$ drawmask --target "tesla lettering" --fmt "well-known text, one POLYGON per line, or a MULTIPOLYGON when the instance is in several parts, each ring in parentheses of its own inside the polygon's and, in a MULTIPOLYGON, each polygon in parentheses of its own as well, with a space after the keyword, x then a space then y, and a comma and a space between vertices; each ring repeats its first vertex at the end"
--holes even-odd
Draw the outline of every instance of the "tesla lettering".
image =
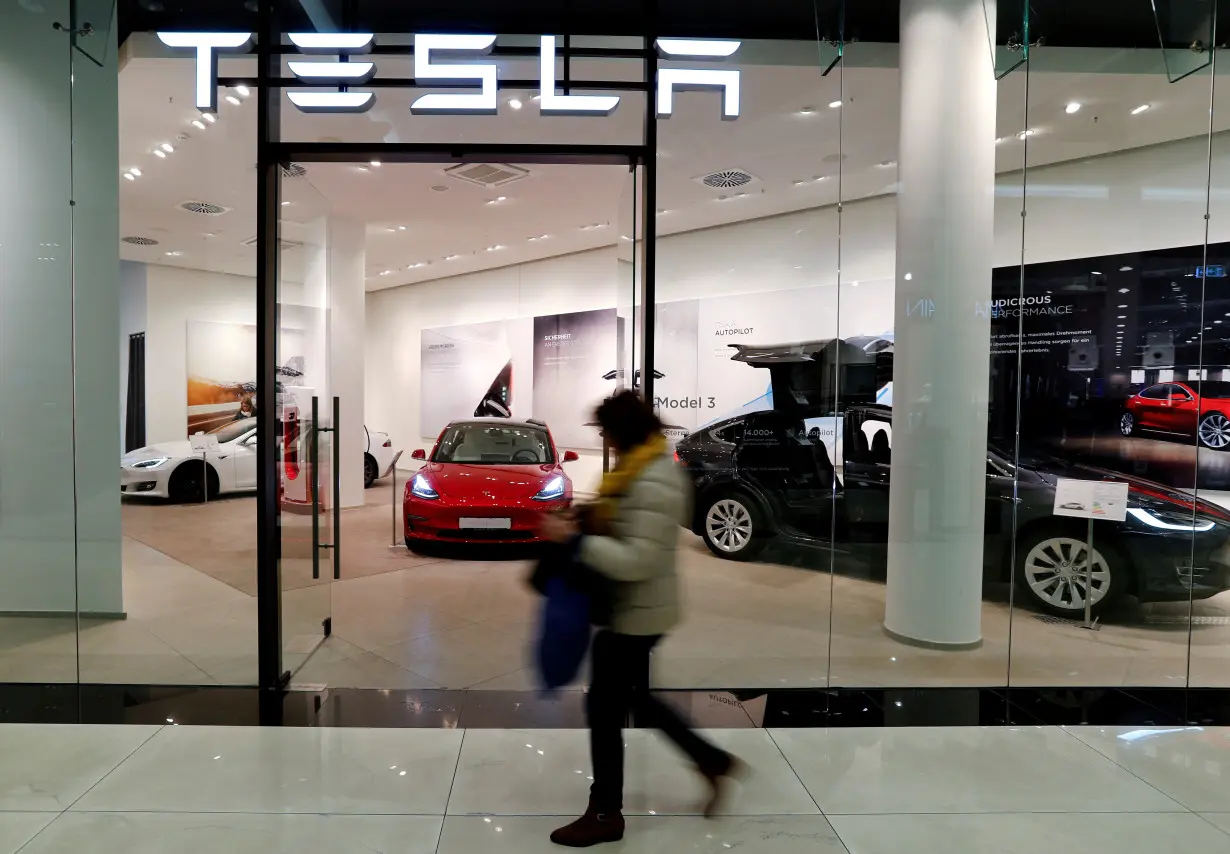
MULTIPOLYGON (((477 87, 478 94, 431 93, 417 98, 410 107, 412 114, 491 115, 498 111, 498 66, 493 62, 438 62, 442 54, 455 60, 467 54, 488 55, 496 42, 495 35, 415 34, 414 39, 415 86, 477 87)), ((375 41, 372 33, 288 33, 291 42, 302 54, 346 57, 347 61, 288 61, 288 67, 298 79, 313 86, 349 87, 366 83, 377 73, 374 61, 348 61, 349 55, 368 52, 375 41)), ((158 32, 159 39, 169 47, 196 49, 195 105, 204 112, 216 112, 219 52, 246 52, 253 42, 253 33, 158 32)), ((668 119, 674 112, 676 90, 716 89, 722 92, 722 119, 738 119, 741 109, 741 72, 737 69, 667 67, 659 69, 656 92, 656 114, 668 119)), ((547 115, 610 116, 620 102, 620 96, 562 94, 556 91, 556 36, 540 37, 540 112, 547 115)), ((302 112, 363 112, 375 104, 374 92, 289 90, 286 97, 302 112)), ((729 40, 661 38, 654 45, 664 60, 724 60, 734 55, 742 42, 729 40)))

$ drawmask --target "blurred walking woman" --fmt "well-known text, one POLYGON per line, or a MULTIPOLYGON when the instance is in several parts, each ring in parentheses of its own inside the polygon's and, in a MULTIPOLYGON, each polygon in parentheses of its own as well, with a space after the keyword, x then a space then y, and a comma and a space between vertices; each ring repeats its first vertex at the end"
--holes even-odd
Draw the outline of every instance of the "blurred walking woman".
POLYGON ((617 466, 603 477, 597 501, 578 508, 575 518, 550 516, 543 519, 543 537, 560 544, 578 538, 578 561, 610 583, 609 619, 593 640, 590 689, 587 698, 593 780, 588 809, 580 819, 552 833, 552 842, 569 847, 586 847, 623 838, 625 822, 622 815, 624 758, 623 725, 631 709, 639 724, 660 728, 693 762, 710 790, 704 814, 713 815, 727 781, 742 769, 738 760, 699 737, 679 715, 649 694, 651 651, 679 619, 679 586, 675 567, 678 530, 690 511, 690 484, 673 459, 655 412, 633 391, 623 391, 601 403, 595 414, 605 437, 618 454, 617 466))

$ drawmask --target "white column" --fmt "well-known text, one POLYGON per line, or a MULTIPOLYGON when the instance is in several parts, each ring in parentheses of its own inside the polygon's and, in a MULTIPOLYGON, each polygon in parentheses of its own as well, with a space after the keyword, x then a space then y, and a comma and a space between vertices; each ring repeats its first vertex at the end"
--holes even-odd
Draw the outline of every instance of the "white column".
POLYGON ((364 224, 331 216, 328 228, 329 302, 328 320, 329 382, 332 393, 340 396, 341 414, 340 434, 341 484, 341 507, 361 506, 364 501, 363 467, 362 462, 366 446, 364 389, 366 316, 365 311, 365 229, 364 224))
POLYGON ((947 649, 980 644, 987 417, 989 397, 989 316, 993 242, 996 87, 988 32, 995 32, 994 4, 983 0, 901 0, 900 72, 901 92, 895 318, 893 445, 885 629, 906 642, 947 649))

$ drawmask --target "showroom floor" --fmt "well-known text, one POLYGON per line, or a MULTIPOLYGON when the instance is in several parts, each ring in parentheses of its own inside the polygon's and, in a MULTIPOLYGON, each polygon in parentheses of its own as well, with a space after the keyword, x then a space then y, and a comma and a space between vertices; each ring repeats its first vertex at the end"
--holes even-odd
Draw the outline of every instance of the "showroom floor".
MULTIPOLYGON (((0 854, 78 852, 293 854, 306 850, 459 854, 487 850, 517 854, 552 851, 548 833, 584 806, 589 764, 584 730, 270 728, 163 726, 58 726, 42 724, 0 726, 0 854)), ((692 851, 708 854, 737 849, 754 854, 907 854, 913 852, 1053 854, 1154 854, 1161 851, 1212 852, 1230 850, 1230 792, 1224 784, 1230 761, 1230 731, 1223 729, 1153 730, 1104 728, 938 728, 711 730, 712 738, 744 759, 755 773, 713 821, 697 816, 700 786, 680 758, 651 731, 628 731, 626 841, 602 850, 647 852, 692 851)))
MULTIPOLYGON (((853 687, 1009 684, 1024 686, 1183 686, 1189 673, 1187 604, 1131 607, 1096 632, 1048 621, 1021 609, 1012 620, 1005 596, 983 604, 984 645, 968 652, 939 652, 900 645, 882 633, 884 583, 776 563, 734 563, 715 559, 691 534, 681 534, 686 620, 656 656, 656 684, 676 688, 823 687, 831 665, 833 685, 853 687)), ((537 603, 524 584, 529 562, 419 556, 391 546, 391 492, 386 486, 368 491, 369 506, 346 512, 344 580, 322 587, 304 586, 294 579, 283 595, 287 667, 296 668, 295 683, 336 687, 529 689, 535 685, 526 663, 537 603), (320 620, 331 613, 333 636, 319 648, 320 620)), ((82 620, 79 661, 74 619, 0 617, 0 682, 74 682, 182 684, 254 684, 257 671, 253 552, 254 500, 246 497, 201 507, 125 504, 124 581, 128 620, 82 620), (192 550, 179 534, 195 529, 192 550)), ((1193 685, 1230 686, 1230 592, 1195 605, 1190 667, 1193 685)), ((796 562, 822 563, 822 554, 796 562)))

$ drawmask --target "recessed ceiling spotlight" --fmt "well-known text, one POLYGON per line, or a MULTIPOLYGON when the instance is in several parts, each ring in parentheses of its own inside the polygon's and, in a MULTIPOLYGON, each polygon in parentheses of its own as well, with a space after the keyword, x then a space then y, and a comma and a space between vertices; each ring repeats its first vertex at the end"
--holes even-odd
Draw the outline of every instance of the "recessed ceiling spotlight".
POLYGON ((1121 272, 1128 272, 1133 271, 1133 267, 1129 266, 1123 266, 1119 268, 1120 273, 1121 272))
POLYGON ((549 239, 550 235, 548 234, 541 234, 543 235, 534 236, 527 238, 531 242, 537 242, 549 239))
POLYGON ((394 271, 392 270, 385 270, 381 272, 378 274, 381 276, 387 276, 392 275, 394 271))
POLYGON ((445 255, 444 260, 449 261, 455 260, 461 257, 460 255, 456 254, 445 255))
POLYGON ((212 124, 217 121, 216 115, 212 113, 202 113, 202 116, 207 123, 212 124))
POLYGON ((165 152, 160 149, 154 149, 152 153, 156 156, 163 159, 167 156, 165 152))
POLYGON ((486 251, 491 252, 503 250, 505 248, 502 244, 497 244, 492 246, 487 247, 486 251))
POLYGON ((1117 316, 1117 319, 1126 319, 1126 316, 1124 315, 1121 315, 1117 316))
POLYGON ((508 101, 508 105, 514 110, 520 110, 523 106, 523 102, 517 98, 513 98, 508 101))
POLYGON ((1117 324, 1117 328, 1124 328, 1125 326, 1125 324, 1117 324))
POLYGON ((843 105, 841 100, 833 100, 828 105, 830 109, 834 109, 839 108, 843 105))
POLYGON ((397 231, 402 232, 406 231, 408 227, 404 225, 400 225, 398 226, 397 227, 397 231))
POLYGON ((370 167, 366 165, 358 165, 356 168, 358 171, 369 172, 371 171, 370 167))
POLYGON ((1128 308, 1128 304, 1121 304, 1117 306, 1119 309, 1123 309, 1128 308))
POLYGON ((180 257, 183 253, 180 251, 168 251, 164 253, 167 257, 180 257))
POLYGON ((174 148, 171 144, 167 143, 160 144, 160 149, 166 153, 174 153, 174 148))
POLYGON ((192 125, 200 130, 205 130, 207 126, 203 121, 198 119, 191 122, 192 125))
POLYGON ((233 105, 239 106, 242 103, 239 98, 229 94, 225 96, 225 100, 233 105))
POLYGON ((125 172, 123 175, 124 178, 131 181, 135 181, 137 177, 130 172, 125 172))
POLYGON ((1149 104, 1142 104, 1131 110, 1131 115, 1138 115, 1150 109, 1151 105, 1149 104))
POLYGON ((407 269, 409 270, 422 268, 428 266, 430 262, 421 261, 408 265, 407 269))
POLYGON ((485 204, 492 205, 501 203, 507 200, 507 196, 499 196, 489 200, 485 204))
POLYGON ((133 176, 137 177, 141 177, 143 173, 139 168, 133 166, 129 171, 133 176))
POLYGON ((1068 103, 1065 108, 1065 112, 1068 114, 1075 114, 1082 108, 1082 103, 1073 101, 1068 103))
POLYGON ((370 166, 374 168, 378 168, 382 165, 380 160, 376 160, 370 161, 370 166))
POLYGON ((250 95, 250 89, 245 85, 239 85, 235 87, 235 91, 242 97, 245 98, 250 95))
POLYGON ((1121 288, 1120 290, 1119 288, 1119 293, 1128 293, 1130 292, 1130 288, 1121 288))
POLYGON ((810 115, 816 113, 816 107, 811 105, 807 105, 798 110, 796 114, 803 115, 810 115))
POLYGON ((1094 276, 1098 276, 1105 275, 1100 271, 1091 271, 1091 275, 1094 276))

